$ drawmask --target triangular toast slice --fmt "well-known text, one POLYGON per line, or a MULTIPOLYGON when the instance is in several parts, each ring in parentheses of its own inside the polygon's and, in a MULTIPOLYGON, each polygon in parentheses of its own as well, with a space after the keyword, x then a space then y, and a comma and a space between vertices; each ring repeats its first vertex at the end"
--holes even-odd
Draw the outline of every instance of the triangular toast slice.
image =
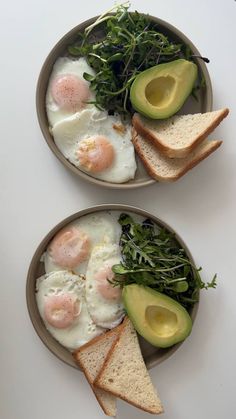
POLYGON ((104 364, 94 383, 94 385, 139 408, 150 413, 158 414, 163 412, 163 408, 160 400, 152 383, 143 359, 140 348, 136 332, 128 317, 126 317, 122 325, 122 329, 117 340, 113 345, 109 352, 104 364))
POLYGON ((151 141, 138 134, 133 127, 132 132, 132 141, 136 151, 150 176, 156 180, 162 182, 172 182, 177 180, 217 149, 223 142, 219 140, 206 140, 196 148, 186 157, 181 159, 165 157, 155 146, 151 141))
POLYGON ((204 141, 207 137, 220 123, 228 114, 230 109, 225 108, 216 111, 184 115, 176 115, 164 120, 150 120, 137 113, 134 114, 132 121, 134 127, 138 134, 150 140, 164 156, 171 158, 183 158, 187 156, 200 144, 204 141))
POLYGON ((85 375, 97 399, 105 414, 112 417, 116 416, 116 398, 112 395, 103 390, 94 387, 93 383, 104 362, 106 357, 112 346, 118 338, 121 329, 121 325, 93 339, 78 349, 73 352, 73 355, 75 360, 81 368, 85 375))

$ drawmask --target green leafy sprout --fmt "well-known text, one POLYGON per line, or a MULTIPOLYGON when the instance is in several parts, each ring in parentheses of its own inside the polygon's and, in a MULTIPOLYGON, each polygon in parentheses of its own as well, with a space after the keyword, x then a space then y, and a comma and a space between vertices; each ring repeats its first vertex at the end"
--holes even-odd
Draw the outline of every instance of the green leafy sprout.
POLYGON ((209 283, 203 282, 200 275, 201 268, 196 268, 176 239, 174 234, 163 228, 158 229, 150 219, 146 219, 143 223, 136 223, 130 215, 122 213, 118 221, 122 228, 122 232, 120 240, 122 259, 121 263, 113 266, 112 270, 115 274, 114 279, 110 283, 114 286, 122 286, 134 283, 150 287, 171 297, 188 309, 198 300, 200 289, 216 288, 216 274, 209 283))
POLYGON ((174 42, 161 32, 157 25, 152 22, 148 16, 141 14, 136 11, 132 13, 128 12, 130 4, 127 2, 111 9, 97 18, 94 23, 87 27, 83 33, 79 33, 76 42, 68 47, 68 52, 73 56, 78 56, 85 57, 90 65, 96 72, 94 76, 87 73, 83 75, 86 80, 90 82, 90 89, 96 93, 96 99, 92 102, 96 105, 98 109, 125 114, 132 112, 132 107, 129 98, 129 91, 132 83, 137 75, 141 72, 160 63, 165 63, 180 58, 191 59, 191 50, 184 45, 174 42))

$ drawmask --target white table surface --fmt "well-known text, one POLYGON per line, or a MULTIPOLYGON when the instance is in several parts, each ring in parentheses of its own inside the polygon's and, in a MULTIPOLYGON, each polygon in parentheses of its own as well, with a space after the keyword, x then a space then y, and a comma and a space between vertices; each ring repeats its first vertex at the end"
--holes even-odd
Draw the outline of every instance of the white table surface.
MULTIPOLYGON (((0 419, 73 419, 84 418, 95 419, 104 417, 86 381, 80 372, 64 364, 51 354, 41 342, 32 327, 26 308, 25 287, 28 266, 36 247, 43 237, 54 225, 67 216, 87 206, 104 203, 119 203, 132 204, 150 211, 174 227, 188 244, 198 264, 204 267, 203 280, 209 280, 214 273, 218 272, 218 285, 216 290, 202 292, 199 312, 191 335, 178 351, 169 359, 151 371, 152 378, 160 393, 165 409, 162 419, 231 419, 235 417, 236 398, 235 393, 236 358, 236 282, 235 273, 236 201, 235 196, 236 180, 236 77, 235 73, 236 5, 235 0, 198 0, 132 1, 132 8, 155 15, 175 25, 189 37, 201 52, 212 60, 208 66, 212 81, 214 94, 214 109, 228 106, 231 111, 230 115, 211 137, 224 140, 222 148, 175 184, 158 184, 142 189, 124 192, 99 188, 86 183, 65 169, 50 151, 43 138, 38 125, 35 108, 35 87, 40 68, 46 56, 60 37, 80 22, 109 8, 113 3, 107 0, 102 2, 88 0, 81 2, 77 0, 36 2, 22 0, 2 3, 0 20, 1 64, 1 147, 0 180, 1 199, 0 212, 1 225, 0 360, 0 419)), ((118 419, 137 419, 150 416, 122 402, 118 402, 118 419)))

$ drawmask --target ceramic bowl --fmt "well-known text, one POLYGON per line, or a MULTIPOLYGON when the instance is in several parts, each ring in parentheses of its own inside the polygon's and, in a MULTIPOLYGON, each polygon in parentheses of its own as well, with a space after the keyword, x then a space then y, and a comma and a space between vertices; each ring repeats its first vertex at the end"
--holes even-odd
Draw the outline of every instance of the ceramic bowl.
MULTIPOLYGON (((93 17, 75 27, 61 38, 48 55, 43 65, 38 79, 36 95, 36 104, 38 120, 43 136, 51 150, 65 167, 83 179, 96 185, 116 189, 127 189, 145 186, 155 183, 155 180, 150 177, 144 168, 140 160, 137 157, 137 171, 134 179, 122 184, 107 182, 93 178, 76 167, 65 158, 55 144, 49 128, 45 105, 45 99, 48 83, 53 66, 57 58, 67 54, 67 47, 75 41, 79 32, 83 32, 85 28, 95 21, 97 17, 93 17)), ((205 81, 205 85, 201 87, 198 93, 199 98, 197 102, 191 95, 182 108, 180 112, 184 114, 201 112, 202 113, 212 110, 212 87, 208 71, 205 62, 200 59, 195 59, 199 72, 199 80, 203 78, 205 81)), ((199 51, 185 35, 172 25, 156 17, 149 16, 151 21, 158 25, 159 30, 168 36, 172 41, 189 46, 194 55, 200 55, 199 51)))
MULTIPOLYGON (((185 250, 187 255, 191 262, 195 265, 193 258, 188 248, 178 233, 175 232, 174 229, 154 215, 148 212, 138 208, 119 204, 99 205, 82 210, 68 217, 55 226, 44 238, 39 245, 33 256, 28 272, 26 288, 26 296, 29 315, 36 332, 42 341, 53 354, 70 366, 78 368, 74 361, 72 354, 55 340, 45 327, 38 310, 35 293, 36 285, 36 279, 45 273, 43 264, 41 261, 41 257, 54 235, 71 222, 87 214, 94 214, 103 211, 110 211, 127 212, 139 215, 145 218, 150 218, 157 225, 165 228, 169 231, 175 234, 176 239, 185 250)), ((140 343, 144 359, 146 364, 149 369, 162 362, 169 357, 179 348, 182 343, 177 344, 169 348, 164 349, 155 347, 146 342, 143 338, 140 337, 140 343)), ((190 312, 193 323, 196 316, 198 308, 198 303, 196 303, 190 312)))

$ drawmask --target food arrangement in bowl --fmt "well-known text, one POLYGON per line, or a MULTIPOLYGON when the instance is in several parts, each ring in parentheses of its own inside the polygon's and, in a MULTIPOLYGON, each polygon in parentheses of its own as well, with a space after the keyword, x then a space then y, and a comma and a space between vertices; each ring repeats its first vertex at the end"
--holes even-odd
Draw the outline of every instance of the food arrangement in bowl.
POLYGON ((70 169, 85 179, 100 185, 120 188, 146 185, 157 181, 173 181, 177 179, 214 151, 221 145, 221 141, 207 141, 207 137, 228 113, 228 108, 211 112, 212 106, 211 84, 204 60, 189 40, 171 25, 150 16, 128 11, 128 5, 119 5, 110 11, 79 26, 66 35, 55 47, 49 55, 40 74, 37 91, 37 108, 39 120, 43 133, 49 145, 58 158, 70 169))
POLYGON ((166 224, 147 212, 136 208, 122 205, 104 205, 81 211, 63 221, 50 232, 37 249, 28 272, 27 289, 27 302, 30 316, 34 326, 41 339, 55 355, 72 366, 79 365, 84 372, 98 400, 106 414, 114 417, 116 410, 115 397, 119 397, 144 410, 154 413, 162 413, 162 408, 160 399, 152 385, 147 369, 162 361, 176 350, 181 342, 189 336, 196 313, 200 288, 216 287, 216 277, 206 284, 201 280, 199 272, 187 247, 179 236, 166 224))

